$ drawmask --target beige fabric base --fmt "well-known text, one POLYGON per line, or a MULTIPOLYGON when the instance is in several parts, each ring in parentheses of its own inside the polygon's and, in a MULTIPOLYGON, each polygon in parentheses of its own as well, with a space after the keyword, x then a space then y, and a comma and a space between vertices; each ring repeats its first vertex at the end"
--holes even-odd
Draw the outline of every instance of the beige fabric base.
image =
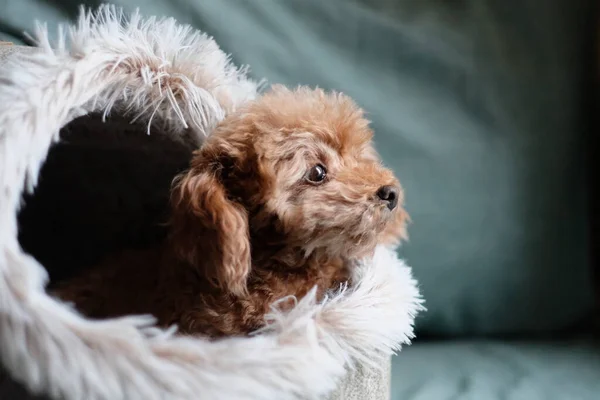
POLYGON ((345 378, 340 384, 334 393, 330 396, 330 400, 386 400, 390 399, 391 389, 391 359, 384 367, 382 371, 376 371, 360 368, 355 371, 349 372, 345 378))
MULTIPOLYGON (((382 370, 374 370, 362 368, 349 372, 345 379, 341 382, 337 389, 329 398, 329 400, 388 400, 390 397, 391 362, 387 361, 386 365, 382 366, 382 370)), ((10 398, 16 400, 30 400, 44 398, 42 397, 29 396, 25 390, 9 378, 3 375, 2 371, 0 371, 0 398, 10 398)), ((26 52, 35 51, 35 48, 18 46, 13 45, 2 42, 0 45, 0 67, 13 55, 19 52, 26 52)), ((11 375, 9 370, 7 375, 11 375)))

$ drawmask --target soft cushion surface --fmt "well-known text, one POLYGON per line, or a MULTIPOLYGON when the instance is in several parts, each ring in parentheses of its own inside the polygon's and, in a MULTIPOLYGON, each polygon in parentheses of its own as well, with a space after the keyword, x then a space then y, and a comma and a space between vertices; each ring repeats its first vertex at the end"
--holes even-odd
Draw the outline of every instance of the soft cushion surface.
POLYGON ((392 369, 392 400, 539 400, 596 400, 600 391, 600 347, 584 342, 552 342, 538 343, 516 342, 470 341, 459 341, 440 343, 418 343, 402 351, 401 356, 394 358, 392 369))
MULTIPOLYGON (((114 2, 130 9, 139 6, 146 15, 168 15, 207 31, 239 62, 251 64, 254 75, 290 85, 307 84, 342 90, 355 98, 369 112, 384 161, 394 168, 406 188, 406 206, 414 222, 409 231, 411 239, 403 251, 421 284, 429 311, 417 322, 420 333, 454 335, 541 331, 565 328, 585 317, 591 306, 592 293, 588 270, 583 155, 584 119, 582 113, 585 18, 591 8, 588 0, 561 1, 529 0, 398 1, 292 0, 284 2, 270 1, 122 0, 114 2)), ((25 1, 4 3, 0 26, 6 27, 5 39, 31 27, 34 18, 55 22, 75 15, 76 3, 25 1)))

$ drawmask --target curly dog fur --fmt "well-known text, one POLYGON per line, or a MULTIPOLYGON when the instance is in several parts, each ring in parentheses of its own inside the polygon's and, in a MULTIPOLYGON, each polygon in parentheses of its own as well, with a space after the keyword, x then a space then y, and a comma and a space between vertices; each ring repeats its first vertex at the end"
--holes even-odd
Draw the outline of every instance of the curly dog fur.
POLYGON ((264 316, 274 301, 290 295, 301 297, 316 285, 320 296, 348 281, 351 261, 372 254, 377 244, 399 242, 404 236, 408 216, 402 206, 402 193, 399 183, 390 170, 383 167, 372 145, 372 132, 360 108, 345 95, 304 88, 293 90, 275 86, 271 91, 228 116, 194 154, 189 169, 175 179, 171 194, 171 215, 168 239, 158 248, 119 254, 57 287, 53 294, 72 303, 88 317, 103 318, 134 314, 153 314, 161 326, 178 325, 179 332, 214 337, 248 334, 264 325, 264 316))

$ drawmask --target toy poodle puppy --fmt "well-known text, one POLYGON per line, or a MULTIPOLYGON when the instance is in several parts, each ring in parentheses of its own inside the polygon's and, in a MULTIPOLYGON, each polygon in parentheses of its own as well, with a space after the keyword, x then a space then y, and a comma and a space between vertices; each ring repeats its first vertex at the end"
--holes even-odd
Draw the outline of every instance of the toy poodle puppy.
POLYGON ((175 179, 171 194, 171 214, 168 239, 158 248, 119 254, 55 288, 53 294, 73 304, 84 314, 95 319, 135 314, 153 314, 161 327, 177 325, 180 333, 216 337, 247 334, 261 328, 273 302, 289 295, 300 298, 317 285, 318 297, 348 281, 353 260, 370 255, 378 244, 395 244, 403 238, 408 217, 402 206, 403 198, 401 187, 391 171, 383 167, 372 145, 372 133, 361 109, 347 96, 307 88, 289 89, 275 86, 270 92, 227 117, 194 154, 189 170, 175 179))

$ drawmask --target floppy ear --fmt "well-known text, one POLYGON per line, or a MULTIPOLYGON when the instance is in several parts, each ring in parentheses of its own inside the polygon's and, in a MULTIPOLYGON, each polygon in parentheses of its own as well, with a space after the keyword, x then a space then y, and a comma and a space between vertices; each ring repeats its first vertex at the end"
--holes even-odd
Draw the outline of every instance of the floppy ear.
POLYGON ((190 169, 175 180, 171 195, 171 243, 178 256, 193 265, 198 267, 213 284, 237 295, 246 295, 246 284, 251 265, 248 219, 247 213, 243 206, 229 199, 221 178, 222 165, 217 160, 207 159, 206 155, 200 153, 195 155, 190 169))

